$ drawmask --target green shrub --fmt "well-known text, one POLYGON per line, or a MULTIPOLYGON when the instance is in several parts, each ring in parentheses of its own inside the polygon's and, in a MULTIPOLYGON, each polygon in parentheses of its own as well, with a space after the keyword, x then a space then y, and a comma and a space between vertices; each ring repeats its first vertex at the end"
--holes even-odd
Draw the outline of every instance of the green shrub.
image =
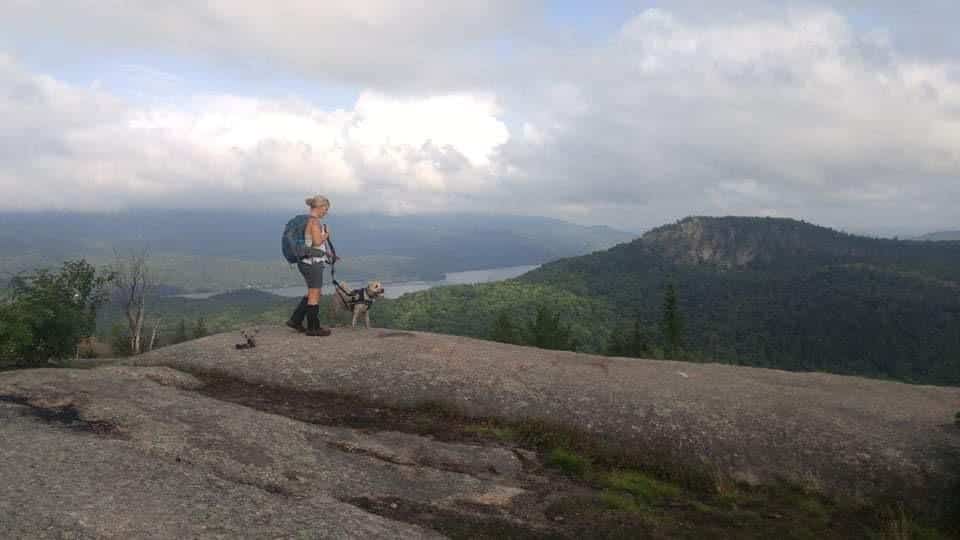
POLYGON ((113 279, 112 275, 100 273, 84 260, 65 262, 57 273, 45 270, 18 276, 11 281, 10 296, 0 304, 0 364, 14 365, 19 367, 47 365, 48 360, 74 357, 79 342, 93 333, 97 309, 107 301, 106 285, 113 279))

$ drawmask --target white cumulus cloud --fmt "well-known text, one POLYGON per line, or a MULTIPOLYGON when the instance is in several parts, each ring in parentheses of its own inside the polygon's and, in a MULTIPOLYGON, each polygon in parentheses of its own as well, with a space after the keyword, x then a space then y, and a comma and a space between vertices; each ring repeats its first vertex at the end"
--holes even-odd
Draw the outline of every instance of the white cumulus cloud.
POLYGON ((509 136, 493 96, 465 94, 397 98, 374 92, 363 92, 351 110, 327 110, 301 100, 273 100, 225 95, 199 95, 182 104, 162 106, 134 106, 100 91, 68 85, 46 76, 30 73, 6 57, 0 65, 0 113, 6 119, 0 127, 0 138, 8 142, 0 159, 0 181, 8 196, 1 204, 9 209, 73 208, 88 209, 163 205, 283 204, 284 196, 296 202, 301 195, 320 191, 343 196, 348 208, 372 210, 418 209, 418 197, 433 206, 437 194, 465 194, 492 189, 491 158, 509 136))

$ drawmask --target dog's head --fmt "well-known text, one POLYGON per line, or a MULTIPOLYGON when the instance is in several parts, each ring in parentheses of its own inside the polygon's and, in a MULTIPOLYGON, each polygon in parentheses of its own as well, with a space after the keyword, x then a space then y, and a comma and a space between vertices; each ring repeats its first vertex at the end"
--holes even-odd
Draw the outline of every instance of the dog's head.
POLYGON ((380 281, 371 281, 366 288, 367 296, 372 299, 378 298, 384 295, 385 290, 380 281))

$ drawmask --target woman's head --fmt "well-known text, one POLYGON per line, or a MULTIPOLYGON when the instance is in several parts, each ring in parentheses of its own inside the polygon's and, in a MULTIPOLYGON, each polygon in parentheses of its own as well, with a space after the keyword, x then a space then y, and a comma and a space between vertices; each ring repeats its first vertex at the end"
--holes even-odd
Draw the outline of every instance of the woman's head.
POLYGON ((312 214, 318 216, 323 216, 329 211, 330 205, 330 201, 325 196, 319 195, 314 195, 316 196, 306 198, 305 202, 310 209, 312 214))

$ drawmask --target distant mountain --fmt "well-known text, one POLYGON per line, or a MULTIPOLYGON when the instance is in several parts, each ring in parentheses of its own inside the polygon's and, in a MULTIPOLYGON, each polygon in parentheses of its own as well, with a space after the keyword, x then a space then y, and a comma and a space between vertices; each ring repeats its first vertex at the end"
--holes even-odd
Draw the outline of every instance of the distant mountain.
POLYGON ((956 231, 944 231, 929 233, 912 239, 914 240, 927 241, 960 241, 960 230, 956 231))
MULTIPOLYGON (((226 289, 252 284, 282 285, 299 283, 299 276, 284 270, 278 241, 285 222, 295 213, 153 210, 147 211, 97 214, 0 214, 0 268, 10 273, 76 256, 106 262, 116 249, 149 246, 168 284, 185 289, 226 289), (270 281, 279 277, 285 282, 270 281)), ((333 214, 327 219, 339 254, 345 258, 343 274, 358 279, 377 278, 387 280, 438 279, 446 272, 534 264, 595 251, 632 239, 635 235, 604 227, 585 227, 547 218, 487 215, 450 215, 390 216, 371 214, 333 214)))

